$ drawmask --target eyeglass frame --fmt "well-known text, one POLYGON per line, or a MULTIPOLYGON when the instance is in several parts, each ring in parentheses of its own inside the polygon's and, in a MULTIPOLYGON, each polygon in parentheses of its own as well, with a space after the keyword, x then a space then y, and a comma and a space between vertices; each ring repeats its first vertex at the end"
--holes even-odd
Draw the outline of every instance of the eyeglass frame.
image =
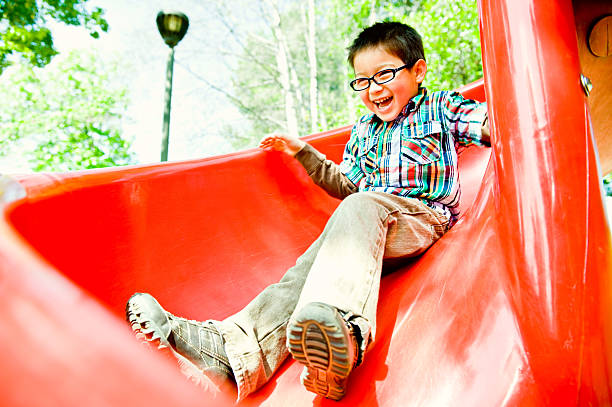
POLYGON ((354 91, 358 92, 366 90, 371 86, 372 81, 379 85, 392 81, 396 76, 398 71, 402 70, 402 69, 411 67, 415 64, 406 64, 397 68, 387 68, 376 72, 373 76, 369 77, 363 77, 357 78, 348 83, 354 91), (386 80, 380 82, 375 79, 376 76, 387 71, 394 73, 390 79, 386 80), (365 88, 361 89, 355 89, 354 84, 358 81, 368 79, 368 84, 365 88))

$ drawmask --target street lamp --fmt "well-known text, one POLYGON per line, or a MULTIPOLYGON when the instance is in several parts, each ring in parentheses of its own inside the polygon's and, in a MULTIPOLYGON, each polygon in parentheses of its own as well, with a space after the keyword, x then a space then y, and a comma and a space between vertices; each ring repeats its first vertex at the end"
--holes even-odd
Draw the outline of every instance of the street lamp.
POLYGON ((162 147, 161 154, 161 161, 167 161, 168 155, 169 128, 170 116, 171 100, 173 73, 174 53, 174 48, 182 39, 186 33, 189 25, 189 21, 186 15, 180 12, 172 11, 160 11, 157 16, 156 20, 159 31, 166 44, 170 47, 167 66, 165 93, 165 105, 163 121, 162 147))

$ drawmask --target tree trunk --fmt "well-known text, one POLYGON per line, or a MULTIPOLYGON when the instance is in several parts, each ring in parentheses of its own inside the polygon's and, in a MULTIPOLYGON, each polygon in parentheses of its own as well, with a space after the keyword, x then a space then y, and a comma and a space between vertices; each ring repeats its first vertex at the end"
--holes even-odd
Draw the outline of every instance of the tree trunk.
POLYGON ((272 29, 277 45, 276 59, 280 82, 285 101, 285 111, 287 126, 287 131, 289 135, 297 137, 298 135, 297 117, 294 102, 293 95, 291 91, 290 74, 287 47, 285 37, 280 25, 280 15, 276 4, 271 0, 266 0, 270 10, 272 29))
POLYGON ((311 133, 316 133, 318 130, 318 103, 317 90, 318 86, 317 81, 317 69, 316 46, 315 15, 315 4, 314 0, 308 0, 308 29, 307 38, 308 56, 310 68, 310 96, 310 107, 311 129, 311 133))
POLYGON ((372 25, 376 22, 377 18, 376 8, 377 6, 377 0, 371 0, 370 7, 370 12, 368 21, 368 25, 370 26, 372 25))

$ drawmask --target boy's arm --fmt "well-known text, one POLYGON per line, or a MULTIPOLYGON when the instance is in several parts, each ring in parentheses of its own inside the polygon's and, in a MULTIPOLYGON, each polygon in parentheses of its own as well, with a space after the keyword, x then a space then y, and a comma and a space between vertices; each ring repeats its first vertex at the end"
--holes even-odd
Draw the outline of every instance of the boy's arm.
POLYGON ((328 159, 313 147, 298 138, 280 134, 273 134, 263 138, 259 145, 260 148, 269 148, 275 150, 284 152, 296 158, 306 170, 311 179, 331 196, 341 199, 359 190, 346 176, 334 162, 328 159))
POLYGON ((446 123, 446 127, 453 135, 456 141, 461 145, 468 146, 472 144, 490 146, 490 135, 487 116, 487 105, 470 99, 466 99, 460 94, 456 92, 444 92, 443 100, 444 116, 446 123))
POLYGON ((342 199, 349 195, 358 191, 358 187, 350 181, 346 175, 342 172, 337 164, 332 161, 327 159, 326 156, 321 153, 309 144, 305 144, 303 148, 294 156, 302 165, 306 170, 308 174, 314 182, 322 188, 330 195, 337 198, 342 199))

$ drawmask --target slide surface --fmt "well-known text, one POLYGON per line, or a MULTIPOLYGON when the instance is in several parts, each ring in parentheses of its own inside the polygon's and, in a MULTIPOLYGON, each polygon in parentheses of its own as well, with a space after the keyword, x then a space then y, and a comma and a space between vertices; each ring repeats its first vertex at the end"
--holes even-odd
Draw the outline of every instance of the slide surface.
MULTIPOLYGON (((249 406, 367 405, 372 406, 541 406, 610 405, 612 401, 612 246, 602 198, 597 157, 587 101, 580 84, 576 27, 571 1, 481 0, 480 5, 484 79, 460 90, 468 97, 488 101, 492 128, 493 148, 470 147, 459 152, 463 216, 455 226, 425 254, 383 276, 378 314, 377 338, 363 365, 352 373, 347 396, 334 403, 308 392, 299 384, 300 365, 288 360, 267 385, 239 404, 249 406)), ((316 238, 338 202, 314 185, 296 161, 279 153, 251 150, 223 156, 185 162, 56 174, 34 174, 0 178, 0 326, 0 394, 5 405, 46 406, 170 406, 233 405, 235 394, 211 396, 184 379, 173 362, 137 343, 124 319, 125 302, 134 291, 152 293, 170 312, 192 319, 222 319, 239 310, 267 285, 277 281, 316 238)), ((339 162, 349 127, 307 137, 309 143, 339 162)))

